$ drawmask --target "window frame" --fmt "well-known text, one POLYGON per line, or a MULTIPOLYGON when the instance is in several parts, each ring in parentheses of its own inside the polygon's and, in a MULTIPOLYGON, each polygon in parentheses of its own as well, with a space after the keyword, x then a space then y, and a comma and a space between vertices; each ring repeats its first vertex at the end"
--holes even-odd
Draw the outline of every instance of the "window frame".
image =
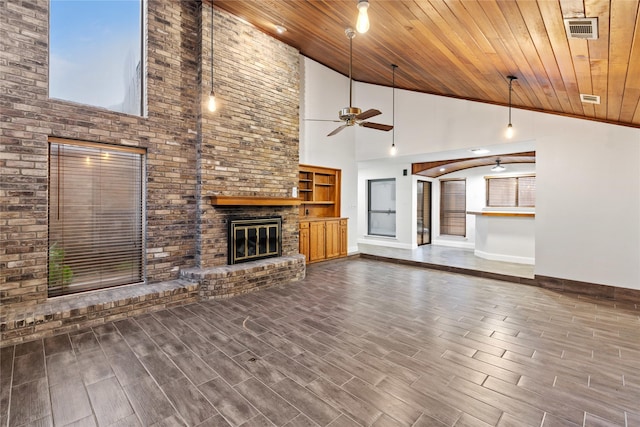
MULTIPOLYGON (((146 284, 147 267, 146 250, 146 237, 147 214, 146 210, 147 198, 146 165, 147 153, 144 148, 120 146, 53 137, 49 137, 48 141, 49 159, 49 165, 47 177, 48 181, 47 224, 48 229, 47 236, 48 245, 47 274, 47 290, 49 298, 64 295, 76 294, 132 284, 146 284), (135 281, 127 280, 121 283, 113 283, 112 279, 102 280, 96 280, 93 286, 82 282, 78 284, 68 284, 73 286, 65 289, 65 285, 53 286, 49 282, 52 257, 57 255, 50 250, 53 246, 52 235, 55 231, 54 228, 60 226, 52 221, 52 210, 56 205, 60 210, 60 204, 52 203, 53 196, 52 192, 54 187, 51 181, 54 177, 60 177, 60 169, 56 170, 56 175, 52 175, 52 170, 54 166, 52 149, 55 145, 62 146, 71 146, 98 150, 91 154, 102 157, 105 153, 112 153, 116 152, 139 155, 139 180, 135 182, 136 192, 139 196, 134 205, 140 209, 136 211, 136 217, 135 221, 139 221, 139 225, 132 229, 136 237, 133 241, 139 241, 139 251, 133 251, 138 254, 131 260, 139 261, 139 274, 134 275, 140 279, 135 281)), ((88 238, 89 240, 100 239, 100 230, 98 226, 105 223, 98 221, 90 222, 92 230, 88 238)), ((60 156, 55 163, 62 168, 62 173, 66 172, 65 166, 60 166, 60 156)), ((64 263, 59 270, 64 271, 64 263)), ((56 186, 58 192, 60 192, 60 186, 56 186)), ((104 198, 108 205, 109 198, 104 198)), ((92 187, 91 194, 96 193, 92 187)), ((80 261, 81 264, 90 262, 80 261)), ((90 271, 81 269, 81 272, 90 271)), ((101 189, 100 196, 104 193, 101 189)), ((86 244, 82 239, 81 244, 86 244)), ((121 255, 122 251, 115 254, 121 255)), ((91 172, 88 176, 94 176, 91 172)), ((92 209, 95 205, 89 205, 92 209)), ((99 206, 104 206, 103 202, 99 206)), ((95 175, 104 177, 104 175, 95 175)))
POLYGON ((394 208, 393 210, 380 211, 378 210, 372 210, 371 184, 375 182, 389 182, 393 183, 394 189, 394 197, 396 194, 396 187, 397 183, 396 178, 382 178, 380 179, 373 179, 367 180, 367 235, 373 236, 384 237, 388 237, 395 238, 397 235, 396 218, 397 220, 397 208, 395 208, 397 204, 397 199, 394 199, 394 208), (394 234, 387 234, 373 233, 371 229, 372 220, 371 215, 373 213, 382 213, 393 214, 394 218, 394 234))
POLYGON ((522 174, 500 175, 493 175, 484 177, 485 181, 485 206, 488 208, 535 208, 535 201, 533 205, 520 205, 520 193, 519 189, 520 183, 520 178, 532 178, 536 179, 536 173, 531 173, 529 174, 522 174), (498 180, 501 179, 515 179, 516 183, 514 191, 515 191, 515 205, 494 205, 490 204, 490 180, 498 180))
MULTIPOLYGON (((140 18, 139 27, 140 35, 139 51, 140 59, 139 65, 140 95, 138 111, 134 113, 130 112, 116 110, 109 107, 85 102, 67 97, 51 96, 52 50, 51 36, 53 32, 53 26, 51 20, 51 12, 49 9, 48 26, 48 34, 47 57, 48 61, 47 86, 47 97, 50 99, 73 103, 94 108, 97 108, 112 112, 131 116, 144 118, 148 116, 148 92, 147 88, 148 56, 148 39, 147 35, 148 31, 148 0, 136 0, 139 4, 139 9, 140 18)), ((49 7, 51 10, 51 1, 49 7)))
POLYGON ((439 230, 441 236, 447 236, 466 237, 467 233, 466 213, 467 199, 467 192, 466 194, 467 185, 466 178, 453 178, 449 179, 440 179, 440 197, 439 230), (444 227, 445 217, 447 212, 454 213, 460 213, 459 209, 454 211, 450 209, 445 210, 445 195, 444 186, 450 182, 464 182, 464 208, 462 211, 462 216, 464 223, 464 234, 451 233, 449 229, 445 230, 444 227))

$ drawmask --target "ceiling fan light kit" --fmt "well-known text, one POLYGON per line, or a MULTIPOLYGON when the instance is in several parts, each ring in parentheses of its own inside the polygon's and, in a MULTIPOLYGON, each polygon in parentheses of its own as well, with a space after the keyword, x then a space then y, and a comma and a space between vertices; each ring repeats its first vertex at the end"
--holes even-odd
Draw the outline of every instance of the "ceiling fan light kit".
POLYGON ((363 112, 360 108, 353 107, 352 102, 352 93, 353 81, 352 76, 353 46, 353 39, 357 33, 351 28, 345 29, 345 33, 349 40, 349 107, 342 108, 338 114, 340 121, 344 122, 344 124, 335 129, 326 136, 332 136, 338 133, 347 127, 355 125, 378 130, 388 131, 394 128, 392 126, 371 122, 363 121, 369 118, 382 114, 378 109, 370 109, 363 112))
POLYGON ((506 169, 505 167, 501 165, 501 162, 499 158, 496 161, 496 165, 491 168, 491 171, 496 172, 501 172, 505 170, 506 169))

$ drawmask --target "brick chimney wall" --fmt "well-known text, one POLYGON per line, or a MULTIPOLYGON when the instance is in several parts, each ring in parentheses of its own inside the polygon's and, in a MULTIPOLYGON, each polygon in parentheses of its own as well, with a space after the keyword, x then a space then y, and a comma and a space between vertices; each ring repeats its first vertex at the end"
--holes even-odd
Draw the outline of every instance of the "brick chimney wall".
MULTIPOLYGON (((298 207, 248 207, 220 208, 211 206, 209 196, 214 194, 240 196, 289 197, 298 180, 299 139, 299 56, 297 51, 229 14, 214 9, 214 89, 219 106, 217 112, 211 113, 202 105, 202 139, 200 147, 200 209, 197 258, 199 266, 203 268, 227 264, 226 220, 230 216, 262 217, 278 215, 283 217, 282 232, 283 256, 298 253, 298 207)), ((204 6, 202 43, 203 59, 203 101, 207 100, 211 87, 210 62, 210 30, 211 8, 204 6)))
MULTIPOLYGON (((132 116, 71 102, 48 98, 48 0, 0 1, 0 195, 2 202, 0 225, 0 304, 6 311, 32 306, 47 300, 48 192, 48 138, 52 136, 91 142, 146 148, 147 282, 152 283, 175 279, 182 268, 215 266, 226 262, 226 218, 232 210, 211 207, 209 200, 210 194, 278 196, 289 196, 297 180, 298 150, 299 61, 298 52, 230 15, 216 10, 214 29, 214 82, 219 101, 218 111, 212 114, 206 110, 206 97, 210 91, 209 6, 196 2, 158 0, 148 1, 146 90, 148 114, 144 117, 132 116)), ((283 216, 283 255, 297 254, 297 208, 251 208, 247 212, 265 216, 277 213, 283 216)))

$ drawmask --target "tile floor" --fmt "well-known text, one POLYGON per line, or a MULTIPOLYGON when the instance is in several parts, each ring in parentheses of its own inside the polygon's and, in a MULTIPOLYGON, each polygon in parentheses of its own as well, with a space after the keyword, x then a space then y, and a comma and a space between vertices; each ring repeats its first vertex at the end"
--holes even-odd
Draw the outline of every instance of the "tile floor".
POLYGON ((184 426, 518 426, 640 426, 640 306, 559 294, 540 288, 360 258, 351 258, 310 265, 304 281, 225 300, 204 302, 135 317, 63 335, 0 349, 0 423, 11 426, 184 426))
POLYGON ((431 264, 504 275, 516 277, 534 279, 534 265, 521 264, 489 260, 475 256, 473 249, 464 249, 444 246, 430 245, 424 245, 414 249, 399 249, 367 244, 359 244, 359 252, 372 255, 416 262, 426 264, 431 264))

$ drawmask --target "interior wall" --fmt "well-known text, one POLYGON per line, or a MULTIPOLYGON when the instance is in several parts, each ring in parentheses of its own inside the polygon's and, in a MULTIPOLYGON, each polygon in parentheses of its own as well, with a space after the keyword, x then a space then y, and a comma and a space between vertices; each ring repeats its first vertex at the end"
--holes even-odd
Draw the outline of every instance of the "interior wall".
MULTIPOLYGON (((369 177, 392 177, 412 162, 449 158, 475 147, 490 146, 493 153, 519 152, 526 143, 534 143, 537 154, 536 259, 535 274, 628 288, 640 289, 640 130, 579 119, 516 109, 511 112, 516 133, 512 143, 503 136, 509 111, 504 107, 400 90, 396 90, 395 141, 400 154, 395 158, 389 157, 388 151, 391 144, 391 133, 355 128, 354 162, 361 166, 357 178, 357 239, 363 239, 366 231, 366 189, 362 183, 369 177)), ((385 113, 374 121, 391 124, 392 93, 390 88, 355 82, 354 105, 364 109, 376 107, 385 113)), ((398 191, 398 240, 387 245, 403 244, 401 240, 413 233, 403 231, 404 224, 410 223, 416 200, 402 199, 398 191)), ((315 152, 317 144, 325 144, 327 140, 318 130, 308 126, 301 145, 307 153, 315 152)), ((318 91, 330 90, 323 79, 314 80, 314 73, 306 73, 307 96, 313 92, 309 87, 316 87, 318 91)), ((306 107, 324 100, 306 97, 306 107)), ((354 223, 350 213, 350 246, 354 223)), ((330 107, 341 108, 338 98, 330 107)), ((344 187, 354 185, 343 179, 344 187)))
MULTIPOLYGON (((536 274, 636 289, 640 289, 640 130, 586 121, 574 120, 575 124, 554 136, 546 136, 538 140, 538 174, 537 185, 538 199, 536 211, 536 274)), ((553 121, 570 123, 566 120, 554 116, 553 121)))
MULTIPOLYGON (((448 179, 466 179, 466 210, 478 212, 486 208, 486 185, 485 176, 492 176, 535 173, 535 164, 504 164, 507 170, 501 173, 491 172, 492 166, 485 166, 472 168, 443 175, 434 181, 432 185, 432 198, 433 202, 432 213, 432 236, 433 244, 471 249, 475 248, 476 235, 475 220, 475 215, 466 215, 466 237, 440 235, 440 181, 448 179)), ((492 208, 488 210, 506 210, 492 208)), ((532 209, 525 209, 529 211, 532 209)))
POLYGON ((199 49, 200 5, 192 2, 149 2, 147 12, 146 87, 147 107, 145 116, 134 116, 68 101, 49 98, 49 2, 40 0, 26 0, 19 2, 0 2, 0 27, 2 31, 4 58, 11 57, 12 61, 0 61, 1 111, 0 130, 3 159, 0 163, 0 179, 7 198, 2 201, 9 207, 1 222, 0 240, 3 244, 0 283, 0 305, 6 310, 18 311, 47 300, 48 208, 48 138, 52 137, 125 147, 134 146, 145 150, 146 176, 146 280, 151 283, 178 278, 178 269, 194 266, 194 231, 197 213, 194 165, 197 161, 197 119, 200 97, 199 49))
POLYGON ((357 252, 357 169, 355 159, 355 133, 353 128, 348 128, 331 137, 326 135, 342 124, 333 121, 338 119, 338 113, 340 109, 348 106, 349 100, 349 82, 347 77, 337 73, 306 57, 300 55, 300 62, 302 81, 300 95, 300 163, 341 169, 342 173, 341 204, 341 216, 349 218, 348 237, 348 253, 357 252))
MULTIPOLYGON (((214 82, 218 107, 214 113, 201 109, 201 140, 198 149, 199 198, 196 266, 203 268, 225 265, 227 261, 227 219, 232 216, 282 216, 282 255, 298 254, 298 207, 253 207, 233 208, 211 206, 210 199, 212 195, 279 197, 291 197, 293 188, 298 184, 299 149, 298 144, 299 129, 300 69, 297 50, 264 33, 242 20, 222 10, 215 9, 213 76, 209 75, 211 35, 204 25, 201 39, 204 63, 203 71, 202 97, 206 100, 210 87, 210 82, 214 82), (256 72, 256 60, 260 63, 260 71, 256 72)), ((211 7, 205 4, 204 22, 211 17, 211 7)))
POLYGON ((357 242, 405 249, 415 247, 415 236, 416 232, 415 221, 409 219, 412 212, 416 210, 415 180, 410 173, 410 164, 389 163, 374 165, 360 165, 357 180, 358 189, 357 236, 357 242), (395 179, 396 185, 396 237, 368 236, 368 181, 376 179, 391 179, 395 179), (403 175, 404 168, 408 170, 407 175, 403 175))

